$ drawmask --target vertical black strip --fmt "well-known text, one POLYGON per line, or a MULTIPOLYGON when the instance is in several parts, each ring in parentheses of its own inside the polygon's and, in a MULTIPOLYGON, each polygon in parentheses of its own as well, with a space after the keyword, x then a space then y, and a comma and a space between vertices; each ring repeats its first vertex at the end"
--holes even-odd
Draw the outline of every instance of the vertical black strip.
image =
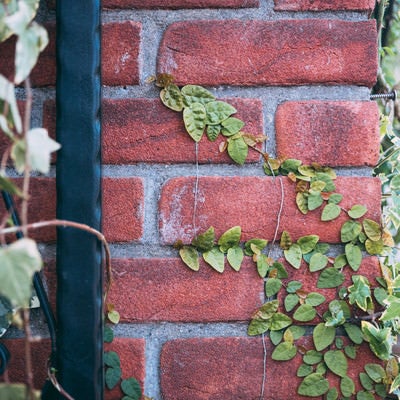
MULTIPOLYGON (((100 0, 68 1, 58 0, 57 6, 57 138, 62 147, 57 157, 57 217, 87 224, 100 230, 101 218, 100 102, 101 98, 100 59, 100 0)), ((102 329, 102 287, 101 248, 97 240, 86 232, 70 229, 59 229, 57 245, 57 264, 58 288, 57 292, 58 338, 58 354, 59 380, 64 389, 77 400, 96 400, 103 399, 102 329)))

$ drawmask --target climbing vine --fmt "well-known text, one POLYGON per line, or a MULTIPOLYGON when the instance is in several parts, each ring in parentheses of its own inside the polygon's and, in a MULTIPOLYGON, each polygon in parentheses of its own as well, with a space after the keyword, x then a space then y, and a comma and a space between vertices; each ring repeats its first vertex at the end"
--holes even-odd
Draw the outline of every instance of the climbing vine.
POLYGON ((329 400, 346 399, 368 400, 400 393, 399 364, 393 346, 400 331, 398 315, 400 315, 400 279, 396 268, 384 263, 380 263, 381 275, 372 279, 363 272, 362 263, 365 256, 386 256, 392 252, 394 242, 389 229, 378 222, 365 217, 368 211, 364 204, 354 204, 348 210, 341 206, 343 195, 337 192, 335 184, 336 175, 333 169, 316 164, 305 165, 297 159, 276 160, 262 152, 257 146, 266 137, 250 135, 243 131, 244 122, 232 116, 237 111, 228 103, 217 100, 209 91, 199 85, 187 85, 180 88, 174 84, 171 76, 163 74, 156 78, 156 84, 162 88, 160 98, 164 105, 177 112, 182 112, 185 130, 197 144, 204 135, 212 142, 220 135, 224 137, 219 151, 226 151, 233 161, 241 165, 245 162, 250 148, 263 154, 265 174, 269 176, 285 175, 295 186, 296 197, 294 201, 301 213, 308 214, 320 209, 320 221, 329 222, 344 214, 345 220, 340 229, 340 251, 326 243, 321 243, 318 235, 307 235, 293 240, 289 232, 283 230, 279 242, 282 254, 280 259, 270 258, 270 249, 275 243, 275 238, 270 244, 265 238, 255 238, 242 242, 240 226, 231 227, 217 239, 213 226, 198 235, 188 245, 178 241, 175 245, 183 262, 192 270, 199 271, 201 259, 219 273, 223 273, 226 265, 239 272, 245 256, 251 258, 259 275, 265 282, 264 289, 267 300, 252 316, 248 328, 249 336, 268 334, 271 342, 275 347, 271 356, 273 360, 285 362, 299 356, 303 359, 295 374, 301 379, 296 393, 308 397, 324 397, 329 400), (376 357, 376 361, 365 364, 355 380, 349 372, 351 360, 361 363, 359 355, 367 344, 376 357), (310 287, 295 274, 299 270, 317 284, 310 287), (333 386, 327 378, 328 371, 339 377, 341 383, 333 386), (311 338, 311 344, 305 344, 305 337, 311 338))

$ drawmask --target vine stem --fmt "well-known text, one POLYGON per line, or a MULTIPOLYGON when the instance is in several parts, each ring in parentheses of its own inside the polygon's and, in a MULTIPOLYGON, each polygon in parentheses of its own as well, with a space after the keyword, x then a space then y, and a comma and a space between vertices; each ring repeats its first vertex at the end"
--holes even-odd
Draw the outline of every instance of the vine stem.
POLYGON ((34 400, 34 392, 33 375, 32 352, 31 348, 32 336, 30 326, 30 317, 28 309, 23 309, 22 312, 24 329, 25 337, 24 345, 25 353, 25 363, 26 383, 28 392, 27 394, 29 400, 34 400))
POLYGON ((85 224, 80 223, 72 221, 66 220, 52 219, 54 220, 42 221, 19 226, 15 226, 1 229, 0 231, 0 235, 5 235, 7 234, 38 229, 46 227, 56 226, 63 227, 68 227, 80 230, 85 231, 95 236, 102 244, 104 249, 105 255, 106 276, 107 278, 105 293, 105 297, 106 299, 112 281, 111 260, 111 254, 109 246, 107 241, 105 237, 102 233, 95 229, 85 224))
POLYGON ((194 236, 197 236, 197 231, 196 220, 197 214, 198 196, 199 176, 199 165, 198 156, 199 146, 198 142, 195 142, 195 152, 196 172, 195 183, 194 192, 194 196, 193 217, 192 225, 193 225, 194 236))

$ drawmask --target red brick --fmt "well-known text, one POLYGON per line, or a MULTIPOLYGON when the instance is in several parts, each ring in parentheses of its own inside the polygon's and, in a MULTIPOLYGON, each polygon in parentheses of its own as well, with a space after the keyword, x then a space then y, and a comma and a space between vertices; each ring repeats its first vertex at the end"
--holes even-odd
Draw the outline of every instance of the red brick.
MULTIPOLYGON (((137 178, 123 178, 117 179, 105 178, 102 180, 103 190, 103 232, 108 241, 130 241, 140 239, 143 231, 144 194, 143 183, 141 179, 137 178)), ((56 194, 55 179, 45 177, 41 178, 31 178, 31 192, 29 211, 29 221, 34 222, 51 220, 56 217, 56 194)), ((56 237, 55 228, 49 227, 31 231, 31 236, 37 240, 45 242, 55 241, 56 237)), ((0 213, 4 213, 4 206, 0 202, 0 213)), ((17 183, 22 183, 21 179, 16 179, 17 183)))
POLYGON ((136 22, 128 21, 122 22, 108 23, 103 25, 102 30, 102 83, 105 85, 134 85, 139 83, 139 66, 138 62, 141 28, 141 24, 136 22))
POLYGON ((174 75, 177 84, 192 83, 208 85, 228 84, 233 85, 279 85, 324 84, 350 84, 371 86, 376 82, 377 64, 376 27, 375 21, 353 22, 334 20, 308 20, 254 21, 229 20, 225 21, 193 21, 177 22, 170 25, 166 31, 160 47, 157 71, 174 75))
POLYGON ((199 8, 234 8, 257 7, 259 6, 259 0, 204 0, 199 2, 198 0, 148 0, 144 2, 140 0, 104 0, 102 3, 102 7, 111 9, 118 8, 122 9, 125 8, 152 9, 176 9, 199 8))
MULTIPOLYGON (((161 355, 161 387, 164 400, 199 400, 254 399, 259 399, 263 378, 263 346, 261 338, 229 338, 203 338, 175 340, 166 343, 163 347, 161 355)), ((309 397, 294 396, 296 388, 301 379, 296 376, 296 371, 302 360, 299 355, 289 363, 273 361, 271 357, 273 347, 266 337, 267 361, 264 400, 286 400, 292 398, 299 400, 305 400, 309 397)), ((301 341, 305 348, 311 348, 310 338, 301 341)))
POLYGON ((372 11, 375 5, 375 0, 337 0, 333 1, 317 0, 274 0, 275 4, 274 11, 318 11, 335 10, 358 11, 372 11))
POLYGON ((103 232, 107 240, 111 242, 128 241, 139 240, 143 233, 144 209, 144 190, 143 181, 139 178, 103 178, 102 182, 103 186, 103 197, 102 201, 103 207, 103 232))
MULTIPOLYGON (((182 118, 182 113, 175 112, 168 109, 157 99, 127 99, 113 100, 109 99, 103 101, 103 162, 113 164, 145 162, 195 162, 195 144, 185 130, 182 118)), ((243 130, 256 135, 261 135, 263 131, 262 116, 262 105, 260 101, 255 99, 227 99, 227 101, 239 110, 235 116, 243 120, 246 124, 243 130)), ((232 162, 226 152, 220 153, 218 145, 224 138, 220 138, 215 142, 211 142, 204 136, 199 146, 199 163, 223 163, 232 162)), ((260 157, 257 152, 249 150, 248 161, 258 161, 260 157)))
POLYGON ((296 102, 286 102, 278 106, 276 114, 276 139, 278 156, 282 158, 297 158, 308 164, 312 162, 333 166, 375 166, 378 160, 380 139, 379 130, 379 111, 376 102, 326 101, 300 101, 296 102))
POLYGON ((203 262, 199 272, 190 271, 179 258, 163 259, 151 259, 123 259, 113 260, 114 282, 111 289, 109 301, 115 305, 121 316, 123 322, 143 322, 158 321, 191 322, 245 321, 249 319, 254 310, 263 303, 263 282, 259 277, 253 264, 249 258, 243 264, 240 272, 235 272, 226 264, 226 270, 223 274, 219 274, 203 262))
MULTIPOLYGON (((140 38, 141 24, 136 22, 128 21, 116 23, 107 23, 102 26, 102 83, 105 85, 133 85, 139 83, 139 70, 138 61, 140 38)), ((50 40, 49 44, 41 54, 37 65, 32 72, 31 79, 33 86, 54 86, 56 77, 55 24, 45 25, 48 30, 50 40)), ((15 39, 11 38, 0 45, 0 52, 2 55, 2 59, 0 63, 0 73, 5 74, 8 78, 14 75, 14 57, 15 39)))
MULTIPOLYGON (((122 375, 122 379, 125 379, 133 377, 140 382, 143 392, 145 375, 145 339, 119 338, 115 338, 111 343, 106 343, 104 347, 104 351, 115 351, 119 356, 121 363, 122 375)), ((119 386, 119 385, 112 390, 105 389, 104 398, 107 400, 119 400, 124 396, 119 386)))
MULTIPOLYGON (((242 240, 257 237, 261 237, 269 240, 273 238, 279 212, 281 200, 281 187, 278 180, 282 179, 284 191, 283 211, 281 217, 279 232, 279 237, 283 229, 288 231, 295 238, 309 234, 316 234, 320 236, 321 242, 340 242, 340 228, 346 219, 343 215, 333 221, 325 222, 320 221, 321 210, 317 210, 304 215, 298 210, 295 204, 295 185, 285 177, 275 179, 270 177, 200 177, 198 185, 198 197, 196 224, 199 232, 203 232, 211 226, 215 227, 217 236, 233 226, 238 225, 242 226, 242 240)), ((159 206, 160 217, 159 222, 161 238, 164 243, 171 244, 180 239, 189 243, 193 236, 193 216, 195 177, 181 177, 168 180, 162 190, 159 206)), ((343 194, 344 198, 340 204, 344 209, 348 209, 355 204, 364 204, 368 209, 367 218, 380 221, 380 204, 381 190, 379 178, 357 177, 337 177, 336 182, 336 192, 343 194)))
MULTIPOLYGON (((15 383, 22 383, 26 382, 25 370, 26 366, 25 347, 23 339, 2 339, 1 342, 7 347, 11 354, 10 361, 8 365, 8 377, 10 382, 15 383)), ((34 386, 37 389, 42 389, 47 377, 47 361, 51 352, 51 347, 50 340, 44 339, 37 342, 31 343, 33 368, 34 386)), ((4 376, 0 376, 0 382, 4 382, 4 376)))

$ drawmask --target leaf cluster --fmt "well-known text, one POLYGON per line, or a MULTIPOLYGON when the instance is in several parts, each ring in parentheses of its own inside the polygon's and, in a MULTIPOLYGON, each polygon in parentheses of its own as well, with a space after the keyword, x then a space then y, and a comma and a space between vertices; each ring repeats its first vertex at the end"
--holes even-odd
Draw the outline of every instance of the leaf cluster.
POLYGON ((205 133, 208 139, 213 142, 220 136, 224 136, 224 140, 220 145, 220 151, 226 150, 231 159, 239 165, 243 165, 247 157, 248 153, 249 147, 256 149, 256 145, 264 141, 264 136, 255 136, 241 130, 246 124, 241 120, 232 116, 237 110, 233 106, 226 102, 217 100, 211 92, 199 85, 186 85, 180 88, 173 83, 173 77, 167 74, 162 74, 157 76, 156 81, 156 85, 162 87, 160 94, 161 101, 167 107, 178 112, 183 112, 183 120, 186 131, 195 142, 199 142, 205 133))

